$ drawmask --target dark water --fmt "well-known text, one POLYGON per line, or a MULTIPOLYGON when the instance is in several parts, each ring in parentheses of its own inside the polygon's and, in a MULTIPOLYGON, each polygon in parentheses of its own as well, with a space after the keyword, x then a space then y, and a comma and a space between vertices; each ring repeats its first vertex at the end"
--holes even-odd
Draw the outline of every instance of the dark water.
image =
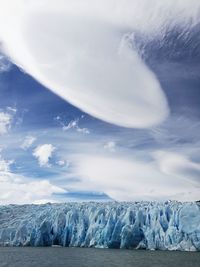
POLYGON ((112 267, 116 266, 127 267, 167 267, 200 267, 200 252, 180 252, 158 251, 143 251, 104 249, 80 248, 32 248, 28 247, 24 248, 19 248, 5 247, 0 249, 0 267, 71 267, 102 267, 107 266, 112 267))

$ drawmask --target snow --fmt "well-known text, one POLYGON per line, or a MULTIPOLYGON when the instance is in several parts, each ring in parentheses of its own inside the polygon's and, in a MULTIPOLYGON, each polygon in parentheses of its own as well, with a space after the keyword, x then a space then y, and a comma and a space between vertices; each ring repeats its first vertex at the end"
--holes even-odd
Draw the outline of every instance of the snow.
POLYGON ((161 202, 163 203, 151 202, 122 202, 94 203, 96 202, 84 203, 73 203, 53 204, 49 203, 42 205, 16 205, 0 206, 0 246, 66 246, 83 247, 143 249, 198 251, 200 250, 200 207, 198 203, 182 203, 173 201, 161 202))

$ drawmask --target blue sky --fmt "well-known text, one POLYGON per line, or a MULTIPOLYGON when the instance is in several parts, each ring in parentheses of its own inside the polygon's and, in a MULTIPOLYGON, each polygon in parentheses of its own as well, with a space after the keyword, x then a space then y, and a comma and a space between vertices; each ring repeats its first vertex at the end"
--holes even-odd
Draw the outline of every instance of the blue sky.
POLYGON ((184 201, 199 199, 200 187, 200 148, 199 144, 200 122, 200 76, 199 72, 200 62, 200 41, 199 37, 200 7, 198 1, 169 2, 161 4, 155 0, 154 7, 146 11, 147 0, 141 4, 137 1, 120 1, 117 6, 111 1, 98 4, 98 17, 93 16, 97 11, 94 3, 88 0, 86 5, 79 3, 66 5, 66 1, 50 1, 48 7, 43 0, 40 5, 31 0, 25 4, 22 0, 14 12, 12 2, 2 0, 2 11, 0 17, 6 22, 0 28, 1 51, 0 58, 0 203, 38 203, 49 202, 95 200, 101 201, 114 200, 122 201, 174 199, 184 201), (131 6, 135 11, 129 12, 131 6), (140 15, 133 19, 135 13, 140 15))

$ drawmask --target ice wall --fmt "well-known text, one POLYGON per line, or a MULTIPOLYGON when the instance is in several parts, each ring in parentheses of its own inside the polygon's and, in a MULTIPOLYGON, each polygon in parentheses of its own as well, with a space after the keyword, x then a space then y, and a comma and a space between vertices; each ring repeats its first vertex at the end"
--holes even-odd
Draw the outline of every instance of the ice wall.
POLYGON ((197 203, 182 203, 169 201, 164 203, 148 202, 120 203, 116 202, 104 203, 74 203, 56 204, 34 205, 24 205, 20 206, 16 205, 0 206, 0 246, 50 246, 54 245, 82 247, 119 248, 125 248, 171 250, 187 250, 191 251, 200 250, 200 205, 197 203))

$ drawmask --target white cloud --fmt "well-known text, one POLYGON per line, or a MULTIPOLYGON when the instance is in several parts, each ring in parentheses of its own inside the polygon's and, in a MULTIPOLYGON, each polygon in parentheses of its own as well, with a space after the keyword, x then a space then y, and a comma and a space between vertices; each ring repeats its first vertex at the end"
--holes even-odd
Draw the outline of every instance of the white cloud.
POLYGON ((29 135, 25 137, 24 141, 21 146, 22 149, 26 150, 31 147, 34 142, 36 141, 36 137, 29 135))
POLYGON ((64 160, 60 160, 55 163, 60 166, 64 166, 68 167, 69 166, 69 162, 64 160))
POLYGON ((55 147, 51 144, 42 144, 44 145, 40 145, 36 147, 33 153, 33 156, 37 158, 40 166, 46 166, 46 167, 50 166, 49 164, 49 160, 52 156, 53 152, 55 151, 55 147))
POLYGON ((10 171, 10 167, 9 166, 14 162, 12 161, 8 161, 4 160, 0 155, 0 172, 6 172, 10 171))
MULTIPOLYGON (((199 0, 151 0, 121 0, 117 1, 109 0, 74 1, 62 0, 20 1, 0 0, 1 7, 0 14, 0 39, 3 43, 5 51, 15 63, 43 84, 62 97, 78 107, 96 117, 118 125, 130 127, 148 127, 164 120, 168 113, 168 105, 157 78, 141 59, 134 47, 134 31, 144 37, 149 36, 153 39, 157 34, 164 34, 166 27, 169 31, 174 25, 184 26, 188 23, 192 26, 200 22, 199 10, 200 4, 199 0)), ((199 193, 199 164, 184 156, 154 154, 155 160, 150 163, 146 163, 127 153, 125 159, 122 155, 110 157, 107 155, 97 156, 98 151, 113 149, 112 144, 108 144, 103 148, 105 142, 100 140, 101 149, 97 144, 92 147, 85 143, 73 144, 76 148, 76 153, 80 150, 83 154, 75 157, 71 168, 74 172, 70 173, 71 177, 80 177, 80 183, 76 182, 70 185, 76 189, 103 191, 117 200, 160 199, 197 200, 199 193)), ((40 166, 49 166, 49 158, 53 155, 52 147, 46 150, 40 146, 35 149, 33 155, 38 159, 40 166)), ((156 140, 160 139, 164 143, 169 139, 174 142, 174 138, 168 138, 168 132, 163 132, 158 129, 152 133, 156 140)), ((76 120, 64 125, 64 130, 73 129, 84 132, 86 128, 78 128, 76 120)), ((70 153, 74 148, 68 142, 66 150, 70 153)), ((138 140, 132 140, 130 146, 135 142, 134 148, 138 146, 138 140)), ((144 140, 141 135, 140 145, 144 140)), ((2 169, 7 167, 2 162, 2 169)), ((147 155, 143 156, 151 157, 147 150, 147 155)), ((4 129, 9 130, 9 124, 4 129)), ((43 200, 49 198, 43 196, 43 200)))
POLYGON ((17 111, 17 109, 13 107, 9 107, 9 106, 4 109, 5 110, 0 109, 0 135, 4 135, 4 134, 8 133, 9 129, 10 130, 13 120, 14 117, 17 111))
POLYGON ((116 147, 116 143, 114 141, 110 141, 108 142, 104 145, 104 149, 108 150, 112 152, 114 152, 116 147))
POLYGON ((59 187, 52 184, 47 180, 41 180, 28 179, 21 175, 13 173, 10 169, 10 165, 13 163, 13 159, 8 161, 4 159, 0 155, 0 204, 8 204, 12 203, 19 204, 39 202, 41 203, 44 202, 44 199, 51 201, 53 200, 52 194, 57 193, 65 193, 66 191, 59 187))
POLYGON ((90 134, 90 132, 88 128, 82 128, 78 127, 77 129, 77 133, 78 132, 85 134, 90 134))
POLYGON ((61 160, 60 160, 56 163, 60 166, 61 166, 65 165, 65 161, 61 160))
POLYGON ((175 177, 172 175, 162 173, 153 162, 149 163, 137 160, 133 158, 125 158, 120 156, 110 157, 106 156, 86 155, 81 155, 74 157, 74 177, 80 177, 80 182, 73 183, 69 189, 78 189, 96 191, 100 190, 104 192, 113 199, 121 201, 154 200, 162 200, 173 199, 182 201, 197 200, 199 197, 199 187, 190 180, 187 180, 182 177, 175 177))
POLYGON ((11 63, 7 58, 8 57, 6 57, 2 54, 0 52, 0 73, 7 72, 11 69, 12 64, 11 63))
POLYGON ((120 126, 144 128, 160 123, 169 114, 168 105, 161 87, 155 75, 140 58, 137 51, 130 44, 129 34, 135 31, 147 32, 159 27, 163 28, 167 19, 177 19, 183 22, 189 11, 185 12, 184 8, 189 4, 174 4, 173 0, 160 5, 160 1, 153 1, 150 6, 149 1, 131 1, 127 0, 111 1, 99 1, 91 0, 74 2, 61 0, 57 1, 34 1, 18 1, 17 5, 8 0, 1 0, 1 12, 2 24, 0 20, 0 38, 4 46, 5 51, 15 63, 47 87, 60 96, 86 112, 98 118, 120 126))
POLYGON ((193 162, 185 156, 177 153, 175 152, 158 151, 152 154, 155 158, 159 168, 162 173, 169 175, 172 177, 179 177, 190 181, 200 185, 200 164, 198 163, 193 162))
MULTIPOLYGON (((71 129, 75 129, 78 132, 85 134, 89 134, 90 132, 88 128, 81 128, 79 125, 79 118, 78 118, 74 120, 72 120, 67 124, 66 125, 62 123, 63 127, 61 128, 65 131, 67 131, 71 129)), ((61 118, 57 119, 58 120, 61 118)))
POLYGON ((24 176, 14 174, 10 172, 6 173, 1 173, 0 171, 0 200, 1 204, 6 204, 13 203, 17 204, 30 203, 38 202, 39 203, 44 202, 44 198, 49 200, 45 202, 51 201, 52 203, 52 195, 55 193, 65 193, 66 191, 59 187, 52 184, 47 180, 37 180, 27 181, 24 176))
POLYGON ((9 106, 5 109, 8 111, 14 114, 18 111, 17 110, 15 107, 11 107, 9 106))
POLYGON ((78 119, 70 121, 67 125, 63 125, 63 128, 61 128, 65 131, 76 128, 78 124, 78 119))
POLYGON ((6 112, 4 112, 0 111, 0 135, 6 134, 7 133, 11 126, 12 119, 12 115, 6 112))

